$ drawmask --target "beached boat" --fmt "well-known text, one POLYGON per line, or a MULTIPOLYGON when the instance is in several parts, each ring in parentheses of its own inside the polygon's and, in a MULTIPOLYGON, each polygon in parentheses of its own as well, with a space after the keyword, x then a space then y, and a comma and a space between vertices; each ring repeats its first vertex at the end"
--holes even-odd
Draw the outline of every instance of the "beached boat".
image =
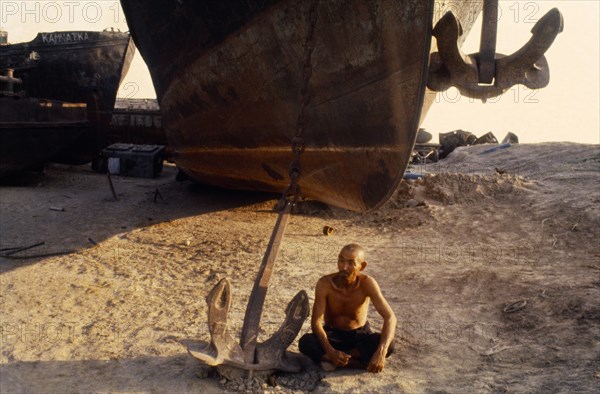
POLYGON ((159 106, 155 99, 132 99, 118 98, 115 104, 110 125, 108 138, 110 144, 117 143, 125 143, 143 145, 167 145, 167 141, 162 127, 162 123, 159 106))
POLYGON ((69 146, 89 133, 86 103, 68 103, 60 101, 13 96, 0 96, 0 177, 11 176, 27 170, 39 169, 62 149, 69 146))
POLYGON ((411 154, 419 125, 436 95, 425 95, 432 41, 432 27, 450 9, 461 25, 458 46, 462 43, 482 8, 482 1, 350 0, 307 1, 232 0, 221 2, 166 1, 149 4, 141 0, 121 0, 134 41, 150 70, 161 110, 164 128, 177 165, 194 180, 225 187, 280 192, 288 185, 293 142, 301 150, 300 177, 301 194, 333 205, 359 211, 376 208, 388 199, 401 179, 411 154))
POLYGON ((68 31, 40 33, 30 42, 0 45, 0 70, 14 69, 14 76, 21 79, 27 96, 69 102, 86 103, 98 112, 91 117, 97 123, 94 128, 95 132, 78 142, 70 149, 59 154, 54 160, 77 163, 89 162, 99 150, 106 145, 106 132, 115 102, 118 88, 128 70, 135 51, 135 47, 128 33, 107 30, 102 32, 86 31, 68 31))

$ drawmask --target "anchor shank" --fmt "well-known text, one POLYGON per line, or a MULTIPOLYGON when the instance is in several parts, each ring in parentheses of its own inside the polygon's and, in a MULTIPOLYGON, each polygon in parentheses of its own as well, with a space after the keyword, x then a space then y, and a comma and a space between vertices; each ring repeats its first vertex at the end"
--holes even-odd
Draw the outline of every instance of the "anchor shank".
POLYGON ((484 5, 482 19, 483 19, 482 26, 480 44, 480 49, 478 59, 479 83, 492 84, 495 73, 496 42, 498 14, 498 0, 485 0, 484 5))
POLYGON ((254 363, 258 331, 264 303, 272 271, 285 229, 287 225, 291 210, 292 203, 288 200, 285 206, 280 212, 254 284, 247 306, 242 329, 240 341, 246 363, 254 363))

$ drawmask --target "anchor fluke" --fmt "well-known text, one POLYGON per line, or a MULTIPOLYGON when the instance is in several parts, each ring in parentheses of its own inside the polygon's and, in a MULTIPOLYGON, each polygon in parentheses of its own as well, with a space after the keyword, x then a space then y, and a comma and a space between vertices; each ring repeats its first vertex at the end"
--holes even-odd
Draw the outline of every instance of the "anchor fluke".
POLYGON ((276 333, 266 341, 257 345, 256 350, 256 357, 259 362, 262 360, 279 360, 278 369, 291 372, 298 372, 301 367, 285 357, 286 350, 291 344, 296 337, 309 313, 309 305, 307 292, 302 290, 292 299, 286 308, 286 318, 276 333))
POLYGON ((227 361, 243 362, 243 353, 241 348, 234 340, 228 331, 227 322, 227 317, 231 304, 231 287, 229 282, 225 277, 218 282, 207 296, 208 312, 208 320, 209 332, 211 336, 211 343, 207 348, 199 350, 188 348, 190 354, 204 363, 211 366, 216 366, 227 361))
MULTIPOLYGON (((533 37, 516 52, 508 56, 495 52, 496 25, 492 7, 484 7, 484 32, 480 49, 477 53, 465 55, 458 46, 459 39, 463 32, 460 22, 450 10, 438 22, 432 32, 437 41, 438 51, 431 54, 427 87, 434 91, 443 91, 453 86, 457 88, 463 96, 484 100, 500 95, 516 84, 521 84, 531 89, 538 89, 547 86, 549 79, 549 65, 544 55, 558 34, 563 31, 564 22, 560 11, 554 7, 539 19, 531 31, 533 37)), ((498 2, 489 1, 496 7, 498 2)))
POLYGON ((202 349, 188 347, 188 352, 198 360, 207 365, 216 367, 222 375, 232 378, 248 373, 262 373, 268 375, 277 370, 281 370, 289 372, 298 372, 301 368, 298 360, 290 356, 286 350, 296 337, 309 313, 309 303, 307 293, 302 289, 290 302, 286 308, 286 316, 278 331, 264 342, 257 344, 254 362, 246 362, 241 347, 229 333, 227 325, 227 315, 231 302, 231 296, 230 285, 227 279, 222 279, 211 291, 207 297, 209 330, 211 337, 210 345, 202 349))
POLYGON ((524 85, 531 89, 539 89, 547 86, 549 82, 549 67, 546 59, 544 55, 553 43, 556 36, 563 31, 564 25, 562 14, 555 7, 544 15, 534 26, 531 31, 532 35, 531 39, 521 48, 516 52, 511 55, 499 58, 496 62, 498 68, 496 76, 499 83, 503 85, 506 89, 515 84, 519 83, 524 85))

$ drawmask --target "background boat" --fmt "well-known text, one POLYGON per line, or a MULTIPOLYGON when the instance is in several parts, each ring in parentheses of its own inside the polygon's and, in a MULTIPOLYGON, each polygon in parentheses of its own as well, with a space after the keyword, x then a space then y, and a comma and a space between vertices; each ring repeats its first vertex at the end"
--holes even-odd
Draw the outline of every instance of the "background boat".
POLYGON ((73 163, 84 163, 90 161, 107 142, 106 134, 115 102, 118 88, 128 70, 135 51, 135 47, 128 33, 107 30, 102 32, 86 31, 68 31, 40 33, 31 42, 0 45, 0 70, 14 69, 14 76, 23 80, 23 88, 28 96, 69 102, 86 103, 90 109, 96 111, 89 119, 94 121, 94 132, 74 144, 71 149, 59 153, 55 160, 73 163))
POLYGON ((144 145, 167 145, 167 141, 162 126, 162 121, 158 104, 155 99, 123 99, 119 98, 116 102, 113 112, 108 136, 109 144, 118 143, 124 143, 144 145))
POLYGON ((13 96, 0 96, 0 177, 11 176, 27 170, 39 169, 62 149, 72 144, 79 138, 86 137, 89 131, 88 124, 86 103, 68 103, 59 101, 13 96))
POLYGON ((410 157, 420 122, 434 99, 424 101, 433 25, 446 11, 452 9, 467 34, 481 9, 482 1, 374 1, 350 0, 314 1, 284 1, 164 2, 148 4, 140 0, 121 0, 134 41, 149 68, 158 97, 164 128, 177 165, 194 180, 226 187, 281 192, 289 182, 288 173, 293 156, 290 146, 295 135, 302 129, 304 151, 302 155, 300 184, 303 196, 357 211, 373 209, 384 203, 400 181, 410 157))

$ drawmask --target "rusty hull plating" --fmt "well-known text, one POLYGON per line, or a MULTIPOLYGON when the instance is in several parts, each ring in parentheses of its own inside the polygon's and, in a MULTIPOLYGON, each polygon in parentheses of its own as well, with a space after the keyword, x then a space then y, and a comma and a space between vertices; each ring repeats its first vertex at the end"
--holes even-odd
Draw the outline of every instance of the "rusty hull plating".
MULTIPOLYGON (((165 2, 150 6, 140 0, 121 0, 134 41, 149 67, 157 93, 166 133, 177 165, 194 180, 230 188, 280 192, 288 185, 290 163, 293 157, 291 146, 301 108, 302 81, 306 70, 303 57, 311 2, 281 1, 229 1, 216 4, 201 2, 165 2)), ((422 113, 426 113, 431 102, 424 103, 432 25, 446 10, 453 9, 467 33, 481 9, 481 2, 463 1, 446 2, 434 14, 434 1, 389 1, 335 0, 318 2, 308 90, 310 98, 304 110, 303 128, 306 149, 302 156, 300 182, 302 195, 354 211, 364 211, 378 207, 387 200, 401 179, 411 154, 422 113)))

